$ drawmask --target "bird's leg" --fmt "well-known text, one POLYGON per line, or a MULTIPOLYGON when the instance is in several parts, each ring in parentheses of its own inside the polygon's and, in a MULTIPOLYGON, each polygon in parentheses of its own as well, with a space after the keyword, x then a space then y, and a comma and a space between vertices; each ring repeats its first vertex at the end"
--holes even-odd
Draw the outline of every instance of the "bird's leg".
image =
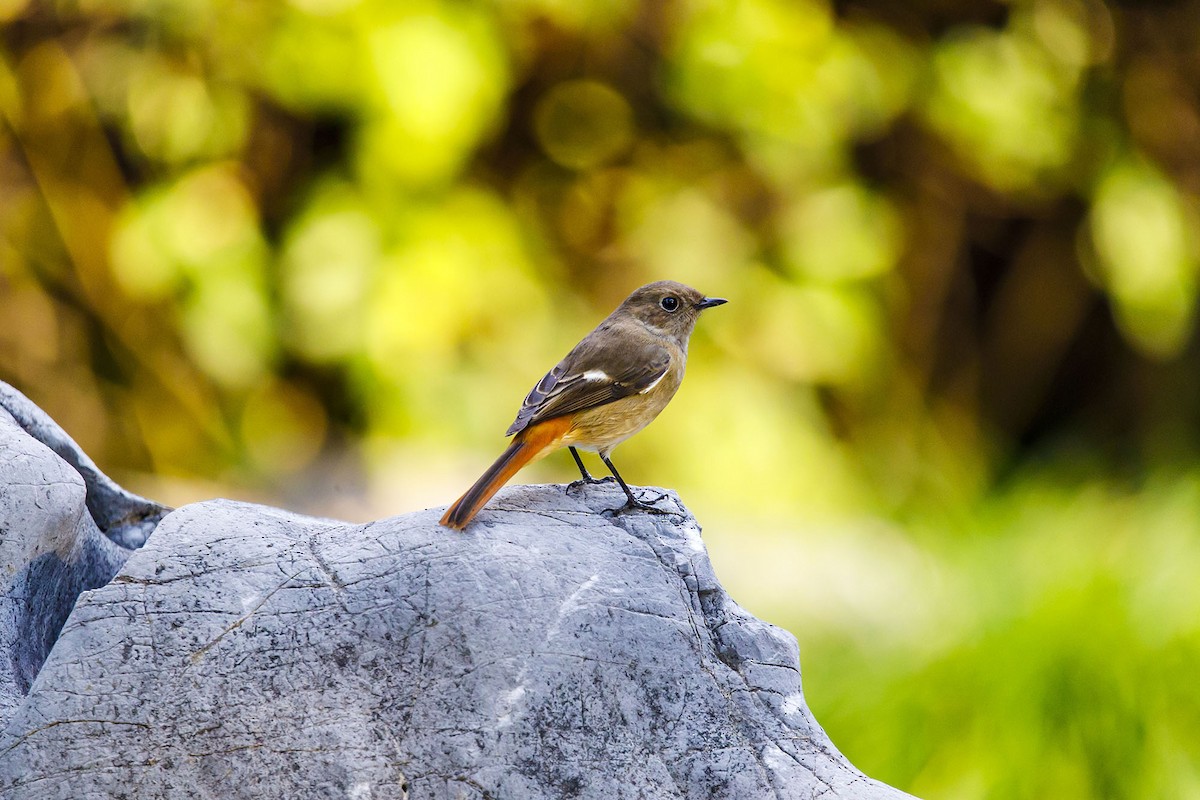
POLYGON ((636 497, 622 478, 611 461, 602 453, 600 457, 608 468, 628 498, 625 506, 619 509, 612 509, 613 514, 632 509, 638 509, 652 513, 663 514, 677 514, 678 512, 658 508, 654 504, 666 498, 667 494, 661 494, 649 503, 642 501, 636 497))
POLYGON ((580 471, 581 475, 581 479, 568 485, 568 489, 574 488, 583 485, 590 485, 604 483, 612 478, 597 479, 591 476, 583 463, 581 458, 575 447, 569 446, 568 448, 580 471))
POLYGON ((581 474, 581 481, 587 484, 600 483, 601 481, 590 475, 583 462, 576 448, 570 445, 568 448, 581 474))

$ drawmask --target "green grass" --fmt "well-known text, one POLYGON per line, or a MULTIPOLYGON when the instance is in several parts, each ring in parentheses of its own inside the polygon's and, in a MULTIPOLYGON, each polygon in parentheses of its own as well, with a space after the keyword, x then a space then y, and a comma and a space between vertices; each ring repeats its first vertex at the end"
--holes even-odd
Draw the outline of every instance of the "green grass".
POLYGON ((792 629, 801 641, 806 693, 816 715, 841 750, 867 774, 931 800, 986 798, 1200 798, 1200 643, 1200 473, 1160 475, 1136 489, 1110 481, 1068 486, 1047 474, 1031 474, 984 500, 965 523, 915 521, 875 536, 916 542, 915 549, 892 556, 867 538, 856 552, 883 565, 852 574, 866 607, 833 602, 826 609, 796 608, 769 617, 792 629), (898 584, 888 576, 889 564, 908 580, 898 584))

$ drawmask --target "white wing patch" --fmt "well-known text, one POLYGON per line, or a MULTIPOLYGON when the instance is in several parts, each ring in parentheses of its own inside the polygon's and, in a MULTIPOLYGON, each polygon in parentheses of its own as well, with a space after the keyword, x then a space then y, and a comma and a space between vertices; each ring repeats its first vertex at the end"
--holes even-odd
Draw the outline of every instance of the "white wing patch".
POLYGON ((661 375, 645 388, 640 391, 639 394, 645 394, 649 392, 657 386, 666 375, 669 370, 665 370, 661 375))
POLYGON ((601 370, 590 370, 583 373, 581 377, 587 381, 604 381, 611 380, 608 374, 601 370))

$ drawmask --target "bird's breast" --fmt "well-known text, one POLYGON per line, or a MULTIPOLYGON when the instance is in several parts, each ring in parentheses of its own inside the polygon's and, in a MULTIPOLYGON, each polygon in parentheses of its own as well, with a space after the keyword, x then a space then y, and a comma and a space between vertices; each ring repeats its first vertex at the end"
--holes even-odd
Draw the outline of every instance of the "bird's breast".
POLYGON ((575 414, 571 428, 564 437, 563 443, 569 445, 605 454, 621 442, 638 432, 658 416, 674 396, 682 381, 683 370, 673 365, 660 380, 642 392, 575 414))

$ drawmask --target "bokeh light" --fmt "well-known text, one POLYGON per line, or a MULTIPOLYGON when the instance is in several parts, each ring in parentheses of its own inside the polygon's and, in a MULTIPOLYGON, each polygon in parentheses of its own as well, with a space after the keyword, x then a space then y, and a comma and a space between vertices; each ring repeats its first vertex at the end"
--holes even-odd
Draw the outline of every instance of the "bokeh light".
MULTIPOLYGON (((682 390, 661 418, 615 453, 627 479, 676 487, 701 520, 719 575, 748 609, 793 631, 802 643, 806 697, 840 749, 869 774, 926 798, 1188 797, 1200 794, 1194 675, 1199 666, 1200 352, 1196 322, 1200 272, 1200 0, 1153 4, 1076 0, 902 4, 870 0, 391 2, 381 0, 0 2, 0 374, 51 413, 105 469, 134 489, 174 505, 224 494, 360 520, 449 503, 492 460, 527 389, 636 285, 670 277, 731 300, 700 321, 682 390)), ((528 482, 570 480, 570 460, 549 458, 521 475, 528 482)))

